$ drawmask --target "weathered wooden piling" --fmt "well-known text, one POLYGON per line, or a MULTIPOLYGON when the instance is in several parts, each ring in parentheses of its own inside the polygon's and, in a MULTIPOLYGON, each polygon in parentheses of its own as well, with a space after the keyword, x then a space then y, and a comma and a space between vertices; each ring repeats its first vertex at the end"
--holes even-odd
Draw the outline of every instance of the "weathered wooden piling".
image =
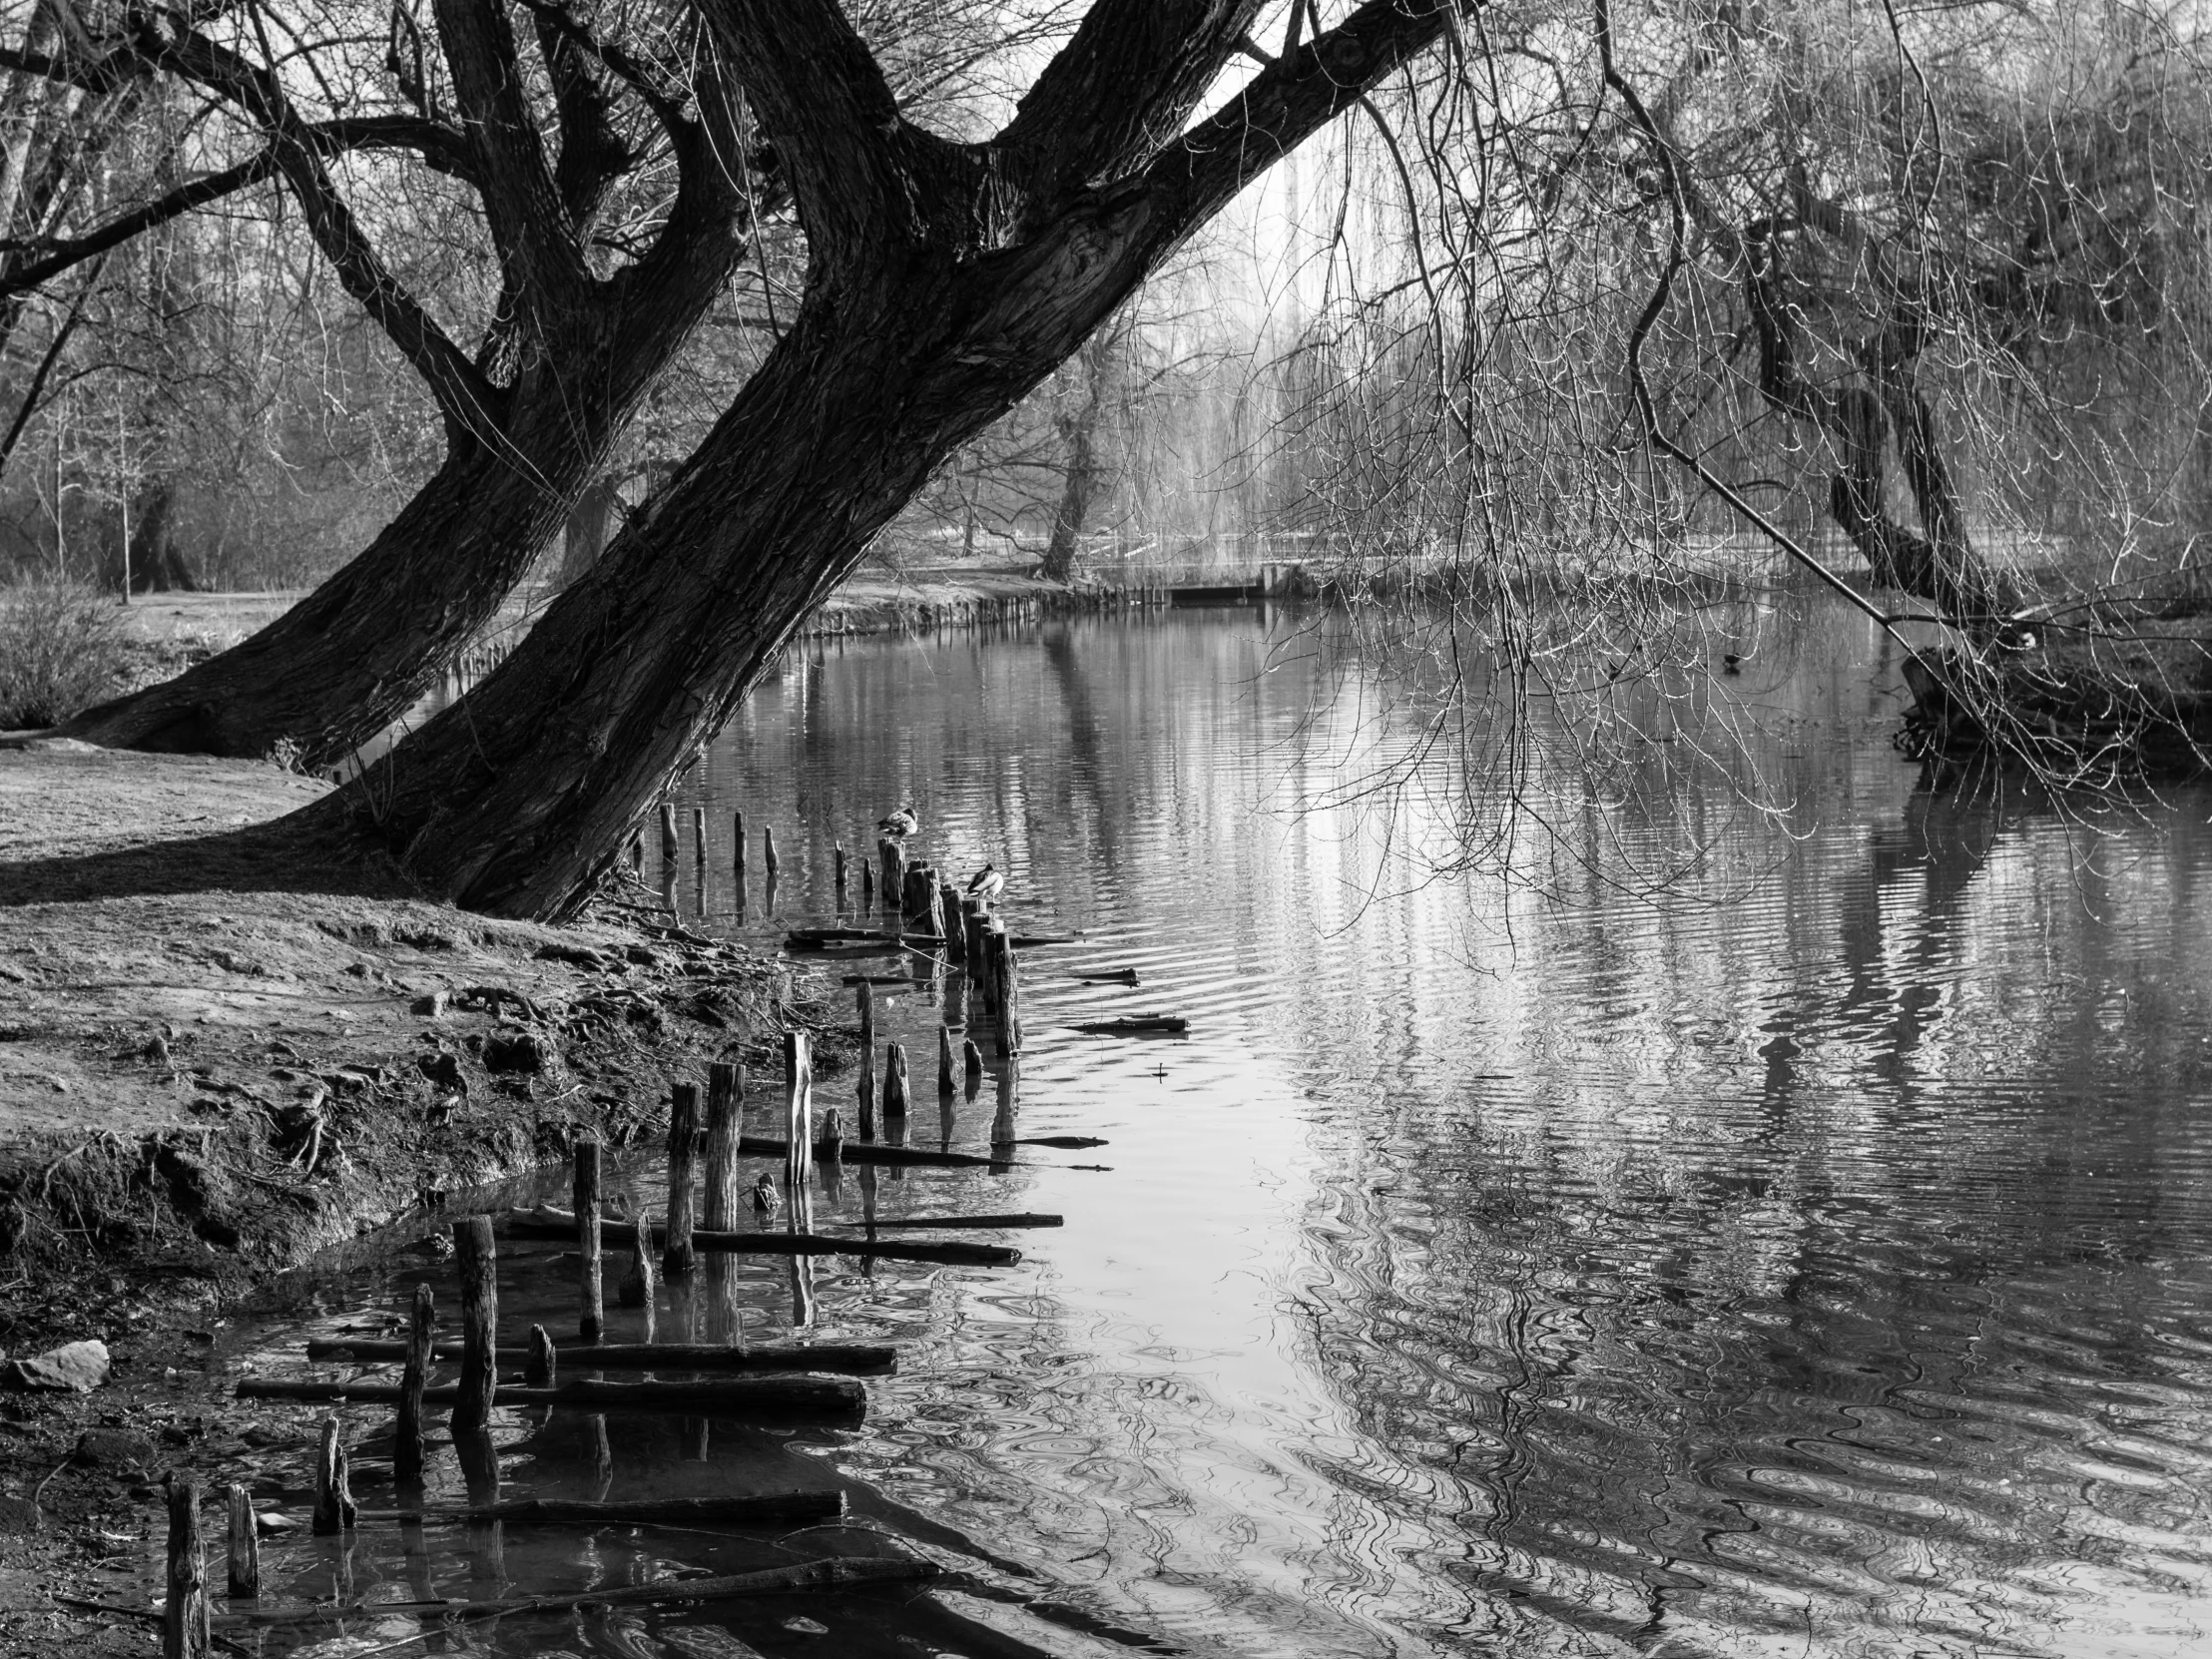
POLYGON ((950 880, 941 880, 938 890, 939 929, 947 962, 953 965, 963 965, 965 960, 965 935, 958 890, 950 880))
POLYGON ((423 1395, 434 1355, 434 1299, 430 1286, 417 1283, 412 1292, 409 1333, 405 1345, 402 1380, 402 1394, 396 1417, 393 1454, 395 1483, 401 1486, 420 1485, 426 1466, 424 1438, 423 1395))
POLYGON ((321 1428, 315 1470, 315 1499, 310 1525, 315 1535, 334 1535, 354 1527, 358 1513, 349 1489, 349 1464, 342 1441, 339 1418, 333 1415, 325 1418, 321 1428))
POLYGON ((692 821, 695 864, 703 872, 708 862, 708 849, 709 843, 706 809, 702 806, 693 808, 692 821))
POLYGON ((198 1477, 186 1470, 174 1470, 168 1477, 167 1599, 163 1615, 163 1659, 205 1659, 213 1646, 200 1509, 202 1492, 198 1477))
POLYGON ((940 1024, 938 1034, 938 1087, 940 1094, 949 1095, 957 1091, 952 1037, 949 1025, 940 1024))
POLYGON ((982 1012, 989 1013, 991 1005, 989 952, 985 944, 987 916, 981 903, 973 899, 962 899, 961 911, 964 940, 964 969, 972 999, 978 1002, 982 1012))
POLYGON ((670 1280, 688 1279, 694 1268, 692 1237, 695 1220, 695 1164, 698 1150, 699 1090, 695 1083, 679 1082, 673 1086, 668 1153, 668 1210, 664 1270, 670 1280))
POLYGON ((847 887, 847 855, 841 843, 835 843, 832 849, 833 875, 833 886, 840 903, 847 887))
POLYGON ((902 846, 896 840, 886 837, 878 842, 881 867, 880 889, 884 930, 894 936, 903 930, 905 855, 902 846))
POLYGON ((664 801, 659 808, 659 819, 662 866, 664 877, 676 868, 679 858, 679 845, 675 805, 664 801))
POLYGON ((495 1338, 498 1308, 495 1247, 490 1217, 477 1215, 451 1224, 461 1291, 464 1351, 450 1422, 455 1431, 481 1429, 486 1423, 497 1392, 495 1338))
POLYGON ((811 1040, 806 1031, 792 1030, 784 1034, 784 1066, 787 1142, 786 1189, 791 1198, 794 1226, 804 1226, 807 1189, 812 1176, 814 1136, 813 1126, 811 1040))
POLYGON ((743 1075, 740 1067, 728 1062, 714 1062, 709 1065, 707 1100, 707 1142, 703 1225, 708 1229, 729 1230, 738 1226, 740 1194, 739 1143, 742 1138, 743 1075))
POLYGON ((823 1116, 817 1146, 821 1161, 826 1167, 826 1178, 833 1180, 834 1168, 841 1164, 843 1149, 843 1134, 839 1110, 833 1107, 826 1110, 823 1116))
POLYGON ((979 1090, 984 1073, 984 1063, 981 1051, 972 1039, 963 1039, 962 1051, 964 1078, 967 1091, 971 1096, 979 1090))
POLYGON ((875 867, 872 861, 863 860, 861 867, 862 873, 862 912, 872 909, 875 896, 875 867))
POLYGON ((764 863, 769 879, 774 880, 779 876, 781 861, 776 844, 773 828, 765 828, 763 833, 763 851, 764 863))
POLYGON ((579 1337, 586 1343, 598 1342, 604 1333, 602 1209, 601 1198, 601 1146, 596 1134, 585 1132, 577 1137, 573 1151, 573 1210, 578 1222, 579 1262, 579 1337))
POLYGON ((552 1339, 543 1326, 534 1324, 530 1329, 524 1373, 525 1385, 533 1387, 549 1387, 555 1384, 558 1372, 557 1352, 552 1339))
POLYGON ((230 1483, 227 1492, 228 1594, 231 1599, 258 1599, 260 1592, 259 1576, 260 1568, 257 1522, 251 1491, 244 1483, 230 1483))
POLYGON ((749 850, 748 845, 748 831, 745 813, 740 811, 733 814, 734 868, 740 880, 744 879, 748 869, 749 850))
POLYGON ((886 1045, 886 1074, 883 1093, 883 1114, 886 1119, 896 1118, 903 1119, 907 1114, 909 1102, 907 1063, 903 1044, 892 1042, 886 1045))
POLYGON ((856 987, 855 998, 859 1021, 859 1050, 856 1088, 857 1132, 863 1141, 872 1141, 876 1134, 875 1110, 876 1082, 874 1050, 874 1024, 872 987, 864 982, 856 987))
POLYGON ((652 1246, 653 1236, 650 1220, 641 1213, 633 1222, 633 1248, 631 1264, 618 1289, 618 1300, 621 1306, 646 1309, 650 1324, 655 1303, 656 1277, 652 1246))

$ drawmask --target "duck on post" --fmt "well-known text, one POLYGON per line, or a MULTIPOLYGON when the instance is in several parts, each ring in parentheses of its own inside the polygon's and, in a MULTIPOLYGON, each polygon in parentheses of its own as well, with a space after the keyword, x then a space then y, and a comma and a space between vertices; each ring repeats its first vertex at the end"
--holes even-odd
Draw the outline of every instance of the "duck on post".
POLYGON ((967 884, 966 893, 981 902, 987 902, 997 897, 1004 887, 1005 879, 1003 872, 997 870, 992 862, 986 861, 982 868, 973 874, 967 884))
POLYGON ((910 801, 885 817, 878 822, 877 829, 883 836, 896 840, 902 840, 916 832, 919 828, 918 818, 910 801))

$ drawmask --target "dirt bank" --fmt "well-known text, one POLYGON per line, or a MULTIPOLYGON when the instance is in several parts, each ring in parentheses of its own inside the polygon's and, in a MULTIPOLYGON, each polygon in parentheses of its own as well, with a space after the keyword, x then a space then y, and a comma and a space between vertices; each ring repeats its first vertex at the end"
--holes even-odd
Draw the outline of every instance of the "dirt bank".
POLYGON ((668 1082, 716 1057, 764 1059, 773 1033, 806 1017, 765 962, 661 924, 653 906, 611 907, 574 929, 489 921, 411 897, 391 875, 338 863, 267 827, 328 786, 264 765, 38 745, 0 751, 0 1348, 8 1359, 91 1338, 111 1349, 114 1380, 92 1393, 0 1393, 0 1652, 154 1651, 153 1627, 110 1616, 73 1614, 55 1595, 100 1602, 104 1566, 158 1533, 154 1471, 181 1456, 203 1466, 256 1426, 196 1363, 217 1320, 259 1281, 325 1245, 440 1206, 446 1193, 564 1153, 578 1127, 594 1127, 619 1146, 663 1115, 668 1082), (88 1429, 128 1432, 132 1440, 74 1455, 88 1429))

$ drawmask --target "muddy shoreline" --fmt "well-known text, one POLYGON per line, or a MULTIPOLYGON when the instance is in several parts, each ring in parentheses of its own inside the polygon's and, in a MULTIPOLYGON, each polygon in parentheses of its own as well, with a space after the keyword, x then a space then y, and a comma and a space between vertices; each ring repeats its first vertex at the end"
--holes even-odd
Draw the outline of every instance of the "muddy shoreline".
POLYGON ((839 1068, 844 1040, 788 970, 670 924, 647 893, 618 897, 572 928, 496 922, 419 900, 374 871, 319 866, 310 847, 273 868, 256 829, 327 786, 268 766, 42 747, 0 752, 0 1356, 11 1361, 71 1342, 104 1342, 113 1372, 92 1391, 0 1391, 0 1652, 158 1652, 158 1629, 142 1619, 73 1609, 65 1601, 107 1604, 122 1562, 137 1570, 160 1535, 161 1474, 172 1465, 219 1473, 267 1447, 296 1447, 305 1413, 233 1400, 230 1378, 208 1362, 219 1333, 316 1252, 408 1222, 433 1238, 448 1195, 561 1159, 584 1128, 620 1149, 665 1121, 669 1084, 719 1058, 761 1064, 787 1027, 812 1028, 826 1072, 839 1068))

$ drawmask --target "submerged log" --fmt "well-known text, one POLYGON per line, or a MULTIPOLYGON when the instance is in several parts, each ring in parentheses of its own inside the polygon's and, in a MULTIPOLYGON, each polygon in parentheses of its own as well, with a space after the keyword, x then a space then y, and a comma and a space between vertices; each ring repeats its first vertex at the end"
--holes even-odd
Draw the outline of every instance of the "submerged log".
POLYGON ((1061 1215, 1037 1213, 1008 1213, 966 1216, 910 1217, 891 1219, 878 1218, 863 1222, 836 1222, 834 1226, 877 1229, 928 1228, 964 1228, 987 1229, 1060 1227, 1065 1223, 1061 1215))
MULTIPOLYGON (((608 1586, 583 1592, 481 1601, 378 1602, 373 1610, 381 1616, 423 1609, 449 1620, 611 1605, 670 1605, 735 1599, 794 1590, 821 1590, 856 1583, 925 1580, 940 1576, 942 1569, 928 1561, 910 1557, 838 1556, 747 1573, 661 1580, 641 1585, 608 1586)), ((360 1607, 315 1603, 255 1610, 241 1620, 256 1624, 326 1620, 358 1615, 360 1607)))
MULTIPOLYGON (((957 1243, 873 1245, 816 1234, 765 1232, 751 1233, 699 1230, 694 1235, 695 1248, 703 1252, 735 1254, 805 1256, 838 1254, 869 1254, 888 1258, 986 1266, 1012 1266, 1020 1261, 1020 1252, 1003 1247, 957 1243)), ((511 1237, 573 1238, 576 1226, 573 1217, 552 1208, 542 1208, 533 1212, 510 1212, 506 1224, 511 1237)), ((580 1351, 579 1358, 588 1363, 588 1351, 580 1351)))
POLYGON ((1183 1017, 1160 1015, 1133 1015, 1095 1021, 1076 1022, 1072 1028, 1090 1034, 1132 1036, 1179 1035, 1188 1031, 1189 1021, 1183 1017))
MULTIPOLYGON (((828 1343, 809 1346, 778 1345, 736 1349, 700 1344, 602 1344, 560 1351, 589 1369, 751 1373, 798 1372, 884 1374, 896 1370, 896 1349, 881 1345, 828 1343)), ((326 1363, 387 1363, 401 1359, 407 1344, 386 1340, 315 1340, 306 1345, 306 1359, 326 1363)), ((502 1360, 524 1362, 531 1350, 523 1345, 503 1345, 496 1351, 502 1360)), ((460 1344, 438 1344, 434 1352, 439 1363, 457 1362, 463 1352, 460 1344)))
POLYGON ((360 1512, 359 1520, 372 1523, 502 1522, 561 1525, 693 1525, 787 1523, 819 1523, 842 1518, 846 1504, 841 1490, 794 1491, 716 1497, 602 1501, 539 1498, 456 1505, 429 1505, 360 1512))
MULTIPOLYGON (((740 1378, 698 1382, 619 1382, 587 1379, 566 1381, 545 1388, 507 1386, 500 1389, 499 1403, 512 1406, 580 1406, 592 1409, 631 1408, 747 1416, 855 1416, 864 1412, 865 1395, 860 1383, 838 1377, 792 1377, 788 1378, 740 1378)), ((391 1402, 399 1396, 399 1384, 380 1382, 326 1382, 246 1378, 237 1384, 236 1397, 350 1403, 391 1402)), ((455 1385, 428 1388, 427 1397, 431 1403, 449 1402, 459 1395, 455 1385)))

